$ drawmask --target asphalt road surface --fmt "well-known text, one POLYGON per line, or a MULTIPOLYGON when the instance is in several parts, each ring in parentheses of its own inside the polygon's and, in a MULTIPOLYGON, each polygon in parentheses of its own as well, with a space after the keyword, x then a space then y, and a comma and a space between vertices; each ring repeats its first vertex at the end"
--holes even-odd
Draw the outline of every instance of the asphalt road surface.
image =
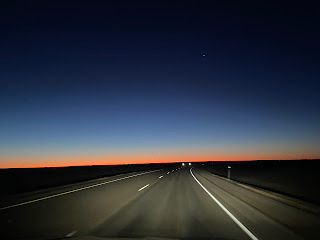
POLYGON ((222 240, 251 239, 320 239, 320 216, 316 213, 298 205, 292 204, 279 196, 275 197, 235 183, 216 176, 200 168, 181 167, 177 169, 170 169, 126 174, 57 188, 30 194, 19 195, 19 198, 3 199, 0 203, 0 223, 1 229, 0 238, 5 239, 58 239, 62 238, 89 239, 109 238, 134 239, 218 239, 222 240))

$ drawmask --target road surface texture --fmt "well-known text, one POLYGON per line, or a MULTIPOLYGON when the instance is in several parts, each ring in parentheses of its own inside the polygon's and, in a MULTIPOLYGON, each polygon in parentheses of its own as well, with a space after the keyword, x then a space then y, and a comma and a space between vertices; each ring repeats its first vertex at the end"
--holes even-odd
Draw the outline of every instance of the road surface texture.
POLYGON ((311 207, 301 207, 281 199, 251 188, 242 186, 233 182, 214 175, 200 168, 181 167, 177 169, 166 169, 120 175, 73 185, 65 186, 47 191, 38 192, 30 195, 23 195, 18 199, 8 199, 0 201, 0 222, 2 239, 59 239, 63 238, 86 239, 214 239, 226 240, 259 239, 293 239, 320 239, 320 217, 317 211, 311 207))

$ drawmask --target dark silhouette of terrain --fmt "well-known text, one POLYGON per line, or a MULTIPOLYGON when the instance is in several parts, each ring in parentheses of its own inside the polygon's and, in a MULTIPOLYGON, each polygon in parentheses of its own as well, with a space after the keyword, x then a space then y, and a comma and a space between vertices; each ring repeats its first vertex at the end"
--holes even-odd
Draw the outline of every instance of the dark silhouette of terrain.
POLYGON ((178 165, 177 163, 167 164, 160 164, 155 163, 151 164, 109 165, 80 166, 60 167, 34 168, 22 168, 0 169, 0 197, 44 189, 54 187, 86 181, 99 178, 111 176, 133 172, 153 170, 173 167, 178 165))
POLYGON ((231 166, 231 179, 243 183, 289 196, 310 202, 320 205, 320 190, 319 192, 320 180, 319 174, 320 166, 320 159, 315 160, 271 160, 228 162, 211 162, 205 163, 205 169, 217 175, 227 177, 228 166, 231 166))
MULTIPOLYGON (((289 196, 320 205, 320 191, 318 191, 320 184, 319 172, 320 168, 320 159, 318 160, 284 160, 280 161, 276 160, 238 161, 223 161, 192 163, 192 167, 200 167, 210 172, 223 177, 227 177, 228 166, 231 166, 231 179, 243 183, 289 196)), ((152 163, 149 164, 111 165, 83 166, 40 168, 0 169, 0 197, 10 196, 12 195, 34 191, 70 184, 77 183, 94 179, 122 174, 133 172, 153 170, 181 166, 181 163, 152 163)))

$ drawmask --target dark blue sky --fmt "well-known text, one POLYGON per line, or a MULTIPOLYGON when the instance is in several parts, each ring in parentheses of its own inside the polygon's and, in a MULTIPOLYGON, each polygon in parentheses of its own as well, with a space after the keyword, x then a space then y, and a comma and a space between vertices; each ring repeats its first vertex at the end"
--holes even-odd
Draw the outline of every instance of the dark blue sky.
POLYGON ((33 162, 33 158, 98 154, 102 156, 127 153, 142 154, 151 153, 166 154, 174 152, 182 155, 207 153, 213 161, 219 158, 242 159, 249 155, 252 159, 265 158, 314 158, 320 156, 320 100, 319 93, 320 20, 316 7, 307 2, 284 4, 279 3, 208 1, 8 1, 0 7, 0 159, 4 166, 18 166, 21 161, 33 162))

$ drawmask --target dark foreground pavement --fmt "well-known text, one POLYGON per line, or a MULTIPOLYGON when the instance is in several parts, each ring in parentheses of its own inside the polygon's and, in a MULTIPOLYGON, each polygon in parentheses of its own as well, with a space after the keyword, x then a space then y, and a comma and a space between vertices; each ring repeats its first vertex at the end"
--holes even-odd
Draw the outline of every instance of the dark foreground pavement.
POLYGON ((93 236, 85 239, 114 238, 129 239, 135 238, 154 239, 242 239, 320 239, 320 216, 312 206, 302 207, 301 202, 296 205, 283 200, 279 196, 275 197, 253 189, 244 187, 216 176, 202 169, 185 168, 126 174, 57 189, 53 192, 47 192, 37 193, 37 196, 24 196, 19 199, 10 199, 1 203, 0 212, 1 239, 54 239, 68 237, 79 239, 84 239, 78 236, 93 236))

